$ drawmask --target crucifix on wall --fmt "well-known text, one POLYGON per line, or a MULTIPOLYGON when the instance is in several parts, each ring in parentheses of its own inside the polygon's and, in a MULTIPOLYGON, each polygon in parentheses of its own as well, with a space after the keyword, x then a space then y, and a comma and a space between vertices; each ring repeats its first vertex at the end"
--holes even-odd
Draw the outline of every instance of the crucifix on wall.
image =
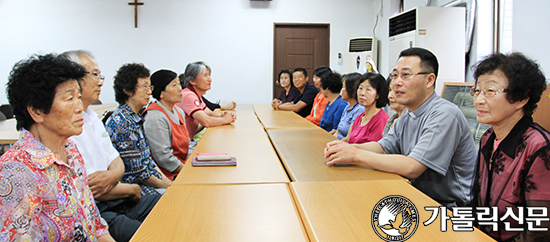
POLYGON ((133 5, 134 7, 134 14, 135 20, 134 18, 135 24, 135 28, 139 27, 138 26, 138 6, 143 5, 145 4, 142 2, 138 2, 138 0, 134 0, 134 2, 129 2, 128 5, 133 5))

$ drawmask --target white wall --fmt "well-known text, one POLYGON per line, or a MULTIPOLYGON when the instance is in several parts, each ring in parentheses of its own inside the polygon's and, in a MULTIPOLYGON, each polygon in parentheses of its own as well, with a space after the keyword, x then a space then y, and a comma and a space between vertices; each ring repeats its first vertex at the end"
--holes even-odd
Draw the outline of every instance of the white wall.
MULTIPOLYGON (((188 62, 203 60, 212 67, 213 87, 206 95, 210 100, 226 102, 234 100, 240 103, 266 103, 271 100, 272 90, 274 23, 330 23, 330 66, 337 71, 345 73, 346 60, 339 66, 337 59, 337 53, 346 54, 349 37, 371 36, 375 18, 373 17, 375 0, 274 0, 270 2, 253 2, 246 0, 142 0, 146 5, 139 7, 139 28, 134 28, 134 7, 128 5, 129 0, 51 0, 47 1, 21 0, 1 0, 0 6, 0 84, 4 86, 13 64, 33 53, 61 52, 73 49, 88 49, 94 53, 103 73, 107 78, 100 99, 105 103, 115 103, 112 78, 121 65, 128 62, 142 62, 153 72, 161 68, 169 68, 181 74, 188 62)), ((0 103, 8 103, 3 91, 0 95, 0 103)))
MULTIPOLYGON (((550 20, 546 11, 550 6, 550 1, 546 0, 531 0, 527 1, 517 0, 513 0, 512 50, 522 52, 527 56, 535 60, 539 63, 549 82, 550 82, 550 48, 546 47, 546 44, 550 38, 550 33, 545 27, 541 27, 550 20)), ((482 21, 486 24, 477 24, 474 31, 475 36, 472 45, 474 58, 471 61, 470 66, 492 52, 492 29, 487 26, 487 22, 491 23, 493 21, 492 14, 492 1, 484 0, 477 0, 478 4, 477 13, 477 21, 482 21)), ((382 22, 383 22, 378 37, 381 41, 379 63, 379 69, 382 74, 389 73, 388 60, 388 41, 389 17, 398 13, 399 7, 399 0, 381 0, 374 3, 379 6, 382 1, 384 8, 382 22)), ((418 6, 425 6, 426 0, 405 0, 405 4, 406 10, 418 6)), ((433 6, 440 6, 452 1, 450 0, 433 0, 433 6)), ((472 73, 468 70, 466 78, 469 81, 473 81, 472 73)))
MULTIPOLYGON (((42 1, 20 0, 0 0, 0 85, 4 86, 13 64, 33 53, 61 52, 72 49, 88 49, 95 53, 99 65, 107 79, 100 98, 105 103, 115 103, 112 87, 112 78, 119 67, 126 62, 142 62, 153 72, 161 68, 169 68, 181 74, 189 61, 205 60, 213 69, 213 88, 205 95, 214 101, 219 100, 223 102, 234 100, 240 103, 265 103, 270 101, 272 91, 273 53, 273 23, 329 23, 331 36, 330 66, 343 74, 346 70, 346 55, 349 37, 372 36, 377 13, 381 12, 374 34, 380 41, 378 69, 384 75, 389 74, 388 59, 388 18, 398 13, 400 0, 274 0, 270 2, 252 2, 248 0, 143 0, 146 4, 139 8, 139 28, 133 28, 133 7, 127 5, 128 0, 95 0, 91 1, 59 0, 42 1), (339 65, 337 59, 338 52, 344 55, 343 63, 339 65)), ((550 48, 544 47, 550 34, 542 27, 536 27, 549 21, 544 9, 550 9, 550 1, 544 0, 516 1, 514 3, 512 49, 523 52, 539 62, 543 70, 550 78, 550 48)), ((5 92, 0 92, 0 103, 7 103, 5 92)), ((412 4, 422 5, 425 1, 407 0, 408 5, 412 4)), ((487 51, 474 49, 474 54, 483 55, 487 51)), ((477 16, 479 20, 488 21, 492 19, 477 16)), ((435 6, 449 1, 434 1, 435 6)), ((479 34, 488 31, 476 29, 479 34)))
POLYGON ((546 45, 549 41, 550 37, 550 32, 545 24, 550 23, 550 18, 547 11, 550 9, 550 1, 546 0, 531 0, 527 1, 515 0, 513 4, 513 24, 512 31, 513 35, 512 40, 512 50, 522 52, 527 56, 537 61, 540 65, 543 72, 547 78, 547 82, 550 82, 550 48, 546 45))

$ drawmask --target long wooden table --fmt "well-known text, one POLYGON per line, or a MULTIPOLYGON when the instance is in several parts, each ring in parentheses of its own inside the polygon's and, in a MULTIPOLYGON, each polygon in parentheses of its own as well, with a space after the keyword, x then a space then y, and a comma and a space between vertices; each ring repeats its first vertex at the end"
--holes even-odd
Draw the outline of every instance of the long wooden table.
POLYGON ((337 139, 322 129, 272 129, 267 132, 274 146, 292 181, 327 181, 350 180, 405 180, 401 176, 394 174, 372 170, 372 169, 366 166, 358 165, 346 165, 328 166, 325 164, 327 161, 324 156, 324 149, 327 143, 337 139))
POLYGON ((256 115, 253 111, 227 111, 230 112, 235 112, 237 116, 237 119, 235 123, 228 125, 220 126, 226 129, 252 129, 263 130, 263 127, 258 120, 257 116, 256 115))
POLYGON ((15 118, 12 118, 0 121, 0 144, 12 144, 16 142, 19 138, 20 134, 18 130, 17 132, 16 126, 16 122, 15 118))
POLYGON ((0 131, 0 144, 12 144, 16 142, 19 138, 20 134, 14 127, 13 129, 3 130, 0 131))
POLYGON ((254 109, 252 104, 237 104, 237 107, 235 109, 237 112, 248 111, 254 112, 254 109))
POLYGON ((117 103, 113 103, 115 104, 102 104, 90 105, 89 107, 97 113, 99 118, 101 118, 106 111, 110 111, 115 109, 117 108, 119 104, 117 103))
POLYGON ((259 126, 256 128, 247 128, 243 126, 239 126, 239 122, 253 122, 251 121, 245 121, 241 114, 243 112, 238 112, 237 120, 235 125, 227 125, 218 127, 208 128, 188 160, 175 180, 173 185, 206 184, 235 184, 258 183, 288 183, 289 179, 264 130, 259 126), (210 153, 213 152, 227 152, 232 156, 236 157, 238 166, 210 167, 193 167, 191 162, 193 157, 198 153, 210 153))
POLYGON ((291 111, 285 111, 273 110, 270 104, 253 104, 254 110, 260 121, 266 130, 273 129, 321 129, 319 127, 295 113, 291 111))
POLYGON ((227 242, 258 241, 309 241, 301 222, 286 184, 258 184, 254 185, 224 185, 202 186, 170 186, 130 241, 223 241, 227 242))
POLYGON ((424 206, 438 206, 440 205, 416 189, 407 181, 398 175, 376 171, 364 166, 327 166, 323 153, 326 143, 336 138, 292 112, 274 111, 265 105, 254 105, 254 112, 249 111, 250 106, 238 106, 236 124, 208 128, 190 157, 195 157, 197 153, 226 152, 237 158, 237 167, 193 167, 189 159, 172 185, 168 189, 134 236, 131 241, 381 241, 371 225, 371 215, 376 203, 387 195, 401 195, 411 200, 416 206, 419 214, 418 229, 409 241, 461 241, 465 240, 492 241, 489 237, 477 230, 473 232, 453 232, 450 221, 446 232, 439 231, 439 220, 426 227, 422 223, 430 218, 431 212, 424 210, 424 206))
POLYGON ((484 233, 476 229, 472 232, 453 232, 451 220, 447 220, 447 232, 440 232, 440 217, 426 227, 422 224, 431 217, 432 212, 424 210, 424 206, 440 206, 439 204, 413 187, 405 181, 393 180, 372 180, 370 181, 348 181, 326 182, 292 182, 290 187, 307 232, 311 241, 384 241, 373 231, 371 215, 376 204, 386 196, 399 195, 409 199, 416 207, 418 211, 418 227, 416 231, 407 241, 495 241, 484 233))
POLYGON ((5 130, 11 129, 15 129, 16 125, 17 122, 16 122, 15 118, 11 118, 9 119, 8 119, 0 121, 0 131, 5 130))

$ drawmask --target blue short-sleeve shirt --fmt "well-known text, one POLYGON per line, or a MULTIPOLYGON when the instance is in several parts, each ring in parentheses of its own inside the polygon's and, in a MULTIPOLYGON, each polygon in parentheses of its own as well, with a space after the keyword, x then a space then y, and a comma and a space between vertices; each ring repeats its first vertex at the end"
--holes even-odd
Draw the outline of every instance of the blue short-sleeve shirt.
POLYGON ((333 130, 333 129, 337 129, 343 112, 347 105, 349 105, 350 104, 343 100, 342 99, 340 95, 332 104, 327 104, 323 113, 323 115, 320 122, 320 127, 324 129, 329 132, 333 130))

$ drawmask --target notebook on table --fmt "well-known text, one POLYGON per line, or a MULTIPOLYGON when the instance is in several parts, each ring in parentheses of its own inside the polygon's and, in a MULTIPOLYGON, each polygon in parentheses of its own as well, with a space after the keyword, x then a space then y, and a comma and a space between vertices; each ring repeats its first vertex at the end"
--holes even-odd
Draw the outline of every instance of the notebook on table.
POLYGON ((211 160, 209 161, 216 160, 221 160, 219 161, 226 160, 230 160, 231 158, 231 156, 227 153, 223 152, 225 153, 198 153, 196 156, 197 160, 202 161, 211 160))
POLYGON ((193 158, 192 163, 193 166, 236 166, 236 159, 235 157, 231 157, 228 153, 200 153, 196 155, 198 156, 193 158))

